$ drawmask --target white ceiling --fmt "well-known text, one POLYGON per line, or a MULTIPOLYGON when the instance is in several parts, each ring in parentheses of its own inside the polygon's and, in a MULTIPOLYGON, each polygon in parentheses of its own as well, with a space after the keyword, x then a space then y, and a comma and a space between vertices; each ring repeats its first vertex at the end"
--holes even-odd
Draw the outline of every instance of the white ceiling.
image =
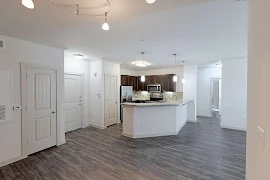
MULTIPOLYGON (((216 61, 220 59, 229 59, 237 57, 246 57, 247 53, 247 1, 225 0, 157 0, 156 3, 149 5, 143 0, 111 0, 112 10, 107 19, 111 29, 107 31, 100 30, 105 17, 81 17, 61 9, 46 0, 33 0, 35 4, 35 9, 31 10, 27 9, 21 5, 21 0, 0 0, 0 30, 3 34, 7 34, 18 37, 26 37, 33 40, 47 42, 67 47, 66 56, 70 56, 74 53, 81 53, 91 60, 95 60, 99 59, 122 62, 121 67, 136 70, 136 67, 130 63, 141 58, 140 51, 146 52, 144 59, 154 66, 149 68, 169 67, 174 65, 174 53, 178 53, 177 64, 184 60, 190 63, 202 63, 216 61), (141 39, 146 39, 142 43, 141 39)), ((92 15, 103 13, 109 9, 106 4, 106 0, 55 0, 58 2, 69 4, 79 4, 90 9, 82 9, 82 12, 92 15)))

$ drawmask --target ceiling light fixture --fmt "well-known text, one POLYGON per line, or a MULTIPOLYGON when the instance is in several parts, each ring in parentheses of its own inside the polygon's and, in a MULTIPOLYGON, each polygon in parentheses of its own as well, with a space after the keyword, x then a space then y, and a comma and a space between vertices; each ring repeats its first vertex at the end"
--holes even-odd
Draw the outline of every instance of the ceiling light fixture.
POLYGON ((107 18, 108 12, 105 12, 105 21, 103 25, 102 24, 102 29, 106 31, 109 30, 109 26, 107 22, 107 18))
POLYGON ((73 56, 74 58, 79 60, 83 59, 84 56, 80 54, 74 54, 73 56))
MULTIPOLYGON (((145 82, 145 75, 142 75, 141 78, 141 82, 145 82)), ((142 57, 141 64, 143 64, 143 55, 146 53, 142 52, 141 53, 142 57)))
POLYGON ((131 64, 133 64, 139 67, 146 67, 150 65, 149 63, 140 61, 136 61, 131 64))
MULTIPOLYGON (((183 85, 186 81, 186 80, 183 75, 182 81, 183 85)), ((183 62, 183 67, 184 69, 184 65, 185 61, 181 61, 183 62)))
POLYGON ((27 8, 32 9, 34 9, 34 4, 32 0, 22 0, 22 4, 27 8))
POLYGON ((154 3, 156 0, 146 0, 147 3, 150 4, 154 3))
MULTIPOLYGON (((90 17, 98 17, 106 15, 105 16, 105 22, 102 26, 102 29, 107 30, 109 30, 109 26, 106 19, 108 14, 110 13, 111 9, 111 5, 109 0, 106 0, 109 8, 109 10, 104 13, 100 14, 94 14, 80 13, 80 10, 81 8, 79 4, 63 4, 59 3, 54 0, 46 0, 48 1, 54 5, 58 7, 71 13, 75 14, 79 16, 90 17), (76 9, 76 10, 73 9, 77 8, 76 9)), ((24 6, 30 9, 34 9, 34 5, 33 0, 23 0, 21 1, 24 6)), ((85 12, 85 10, 90 10, 94 8, 89 7, 84 7, 82 8, 85 12)))
MULTIPOLYGON (((177 75, 174 75, 173 78, 173 82, 177 82, 178 78, 177 80, 177 75)), ((176 58, 177 54, 174 54, 175 58, 175 66, 176 64, 176 58)))

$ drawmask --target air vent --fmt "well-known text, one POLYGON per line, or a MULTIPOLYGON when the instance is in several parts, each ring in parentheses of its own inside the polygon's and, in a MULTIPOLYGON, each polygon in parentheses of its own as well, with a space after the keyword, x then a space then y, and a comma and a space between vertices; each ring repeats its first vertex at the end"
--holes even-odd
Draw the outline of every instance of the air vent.
POLYGON ((0 120, 5 120, 6 119, 5 115, 6 117, 6 109, 5 105, 1 105, 3 106, 0 106, 0 120))
POLYGON ((0 49, 4 49, 4 41, 2 40, 0 40, 0 49))

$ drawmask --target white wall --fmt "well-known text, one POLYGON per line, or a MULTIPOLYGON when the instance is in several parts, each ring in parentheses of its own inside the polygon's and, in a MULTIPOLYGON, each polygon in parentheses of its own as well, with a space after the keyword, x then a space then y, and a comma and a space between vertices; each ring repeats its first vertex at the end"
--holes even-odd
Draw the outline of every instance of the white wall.
POLYGON ((184 77, 186 80, 186 81, 183 85, 183 99, 189 100, 190 99, 194 100, 188 104, 187 106, 188 114, 188 121, 191 122, 196 122, 197 120, 196 115, 197 93, 197 65, 185 65, 184 68, 184 77))
POLYGON ((82 98, 82 127, 85 127, 89 125, 90 123, 89 111, 90 107, 89 103, 90 93, 90 62, 86 60, 79 60, 75 59, 72 57, 65 57, 64 62, 64 69, 65 73, 75 73, 82 74, 84 75, 83 79, 82 98))
POLYGON ((221 126, 227 128, 237 129, 242 130, 246 130, 246 116, 247 110, 246 112, 247 104, 247 59, 235 59, 233 60, 223 61, 222 78, 222 93, 221 97, 222 101, 221 106, 222 111, 221 114, 221 126))
MULTIPOLYGON (((47 66, 52 66, 59 69, 61 75, 60 80, 61 80, 58 84, 58 88, 60 92, 64 92, 64 50, 57 49, 52 47, 45 46, 13 38, 1 35, 0 34, 0 39, 5 41, 5 49, 0 50, 0 69, 11 69, 13 72, 13 88, 14 86, 13 95, 13 105, 21 105, 21 96, 20 73, 20 69, 19 62, 39 64, 47 66)), ((21 156, 21 119, 21 111, 12 111, 12 117, 13 121, 8 123, 0 124, 0 165, 6 161, 21 156)), ((61 96, 59 97, 60 103, 60 118, 59 120, 61 125, 59 141, 63 142, 65 141, 64 112, 64 93, 60 93, 61 96)))
POLYGON ((126 69, 120 69, 120 74, 123 75, 135 76, 136 72, 135 74, 135 71, 126 69))
POLYGON ((247 129, 247 161, 246 168, 247 166, 246 180, 270 180, 270 175, 269 171, 270 163, 270 120, 269 116, 270 98, 270 80, 269 82, 270 73, 270 23, 269 19, 270 15, 270 0, 250 0, 249 3, 250 8, 249 11, 250 18, 249 25, 249 44, 248 67, 248 109, 247 118, 248 122, 247 129), (260 126, 265 132, 265 142, 257 140, 257 126, 260 126))
POLYGON ((176 91, 179 92, 183 92, 183 85, 181 81, 181 80, 183 76, 183 68, 182 66, 178 66, 178 67, 169 68, 159 69, 148 70, 140 71, 135 71, 135 76, 148 75, 155 75, 172 74, 176 74, 178 78, 178 82, 176 84, 176 91))
MULTIPOLYGON (((105 128, 104 119, 104 92, 105 92, 104 88, 104 84, 105 74, 113 75, 117 76, 117 93, 118 105, 120 102, 120 85, 121 81, 120 72, 120 64, 115 63, 106 61, 99 60, 99 61, 90 62, 90 124, 96 127, 103 128, 105 128), (96 73, 98 74, 95 78, 94 74, 96 73)), ((120 110, 118 107, 118 123, 120 120, 120 110)))
POLYGON ((198 68, 197 83, 197 116, 210 117, 212 117, 212 111, 211 104, 212 106, 211 97, 211 79, 214 78, 221 78, 221 69, 223 68, 215 67, 200 67, 202 68, 198 68))

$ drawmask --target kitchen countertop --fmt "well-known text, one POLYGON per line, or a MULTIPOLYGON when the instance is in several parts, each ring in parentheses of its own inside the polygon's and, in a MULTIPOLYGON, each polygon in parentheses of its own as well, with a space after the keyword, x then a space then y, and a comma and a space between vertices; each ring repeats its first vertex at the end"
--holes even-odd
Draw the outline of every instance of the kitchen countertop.
POLYGON ((122 103, 122 105, 131 106, 145 107, 148 106, 179 106, 184 105, 193 100, 180 100, 182 101, 177 101, 165 102, 167 101, 159 102, 150 102, 146 103, 148 102, 144 103, 134 103, 130 102, 122 103))

